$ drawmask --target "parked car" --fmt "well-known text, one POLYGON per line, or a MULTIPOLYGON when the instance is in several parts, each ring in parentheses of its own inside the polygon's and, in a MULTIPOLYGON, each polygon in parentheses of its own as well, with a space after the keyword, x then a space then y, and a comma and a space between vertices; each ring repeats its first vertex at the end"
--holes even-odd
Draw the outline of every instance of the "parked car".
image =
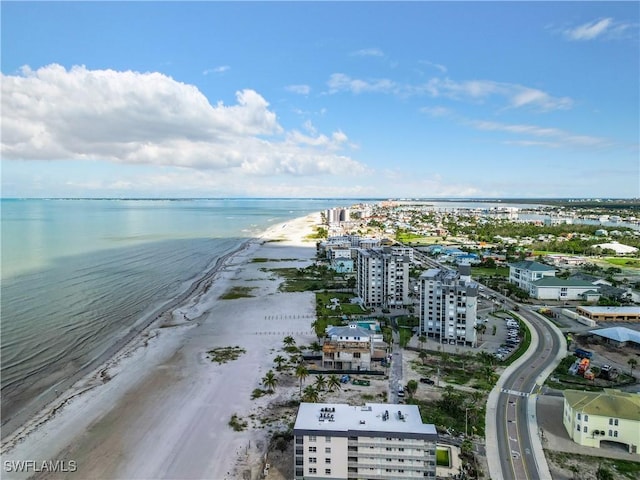
POLYGON ((420 378, 420 382, 423 383, 430 385, 434 385, 435 383, 434 381, 428 378, 420 378))

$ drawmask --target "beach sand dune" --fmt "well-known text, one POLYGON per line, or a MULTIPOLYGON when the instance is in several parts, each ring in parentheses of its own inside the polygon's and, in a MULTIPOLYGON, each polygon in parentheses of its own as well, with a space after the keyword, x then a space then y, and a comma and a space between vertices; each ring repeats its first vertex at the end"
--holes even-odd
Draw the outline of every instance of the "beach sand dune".
MULTIPOLYGON (((253 427, 236 433, 228 424, 234 413, 244 419, 263 410, 269 403, 287 396, 284 391, 252 400, 251 394, 267 371, 273 368, 273 358, 281 352, 283 338, 291 334, 300 346, 317 340, 310 325, 315 317, 313 293, 278 293, 279 281, 269 269, 289 266, 302 267, 310 264, 315 254, 315 242, 303 241, 320 219, 319 213, 277 226, 227 259, 206 287, 148 328, 145 333, 115 359, 78 385, 68 395, 88 390, 69 401, 53 415, 51 406, 25 430, 4 442, 2 454, 3 462, 33 460, 38 464, 47 460, 61 461, 76 468, 73 478, 94 479, 146 479, 167 478, 196 479, 257 478, 268 443, 268 431, 253 427), (212 361, 206 353, 212 348, 237 346, 245 351, 236 359, 220 364, 212 361), (249 297, 224 300, 219 298, 235 286, 250 287, 249 297)), ((70 478, 69 472, 45 472, 36 473, 35 478, 70 478)), ((2 478, 28 478, 34 472, 9 472, 5 467, 2 478)))

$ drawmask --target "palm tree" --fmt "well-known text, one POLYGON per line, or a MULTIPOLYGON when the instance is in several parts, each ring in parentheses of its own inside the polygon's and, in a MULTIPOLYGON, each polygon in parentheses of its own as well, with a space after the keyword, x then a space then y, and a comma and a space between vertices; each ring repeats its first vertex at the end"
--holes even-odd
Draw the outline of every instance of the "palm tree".
POLYGON ((496 381, 498 376, 495 371, 494 367, 490 365, 485 365, 482 370, 482 371, 486 378, 487 382, 487 383, 492 384, 496 381))
POLYGON ((326 380, 322 374, 320 374, 316 376, 315 385, 316 389, 320 392, 324 390, 326 386, 326 380))
POLYGON ((482 334, 484 334, 485 333, 487 328, 486 325, 487 324, 481 323, 479 324, 478 324, 473 328, 477 331, 476 332, 480 334, 480 341, 482 341, 482 334))
POLYGON ((269 370, 265 376, 262 380, 263 385, 267 388, 269 393, 273 393, 278 382, 278 380, 272 370, 269 370))
POLYGON ((302 396, 302 400, 306 402, 315 403, 319 402, 319 394, 318 390, 311 385, 310 385, 305 388, 303 393, 302 396))
POLYGON ((426 351, 422 350, 419 354, 419 358, 421 359, 423 365, 425 364, 428 357, 428 353, 426 351))
POLYGON ((274 358, 274 362, 277 364, 276 369, 277 371, 281 371, 282 369, 282 364, 286 362, 287 360, 283 357, 280 355, 279 355, 274 358))
POLYGON ((494 364, 496 359, 495 356, 486 351, 482 351, 477 354, 477 356, 479 361, 485 365, 492 365, 494 364))
POLYGON ((308 377, 309 373, 307 369, 304 364, 300 363, 297 368, 296 367, 295 376, 299 379, 300 389, 300 393, 302 396, 302 386, 304 379, 308 377))
POLYGON ((296 342, 295 343, 295 339, 291 336, 286 336, 283 341, 283 342, 285 345, 286 346, 294 346, 296 342))
POLYGON ((334 391, 335 389, 340 390, 342 385, 338 376, 334 374, 333 374, 328 377, 327 386, 330 392, 334 391))
POLYGON ((627 362, 630 367, 630 375, 633 376, 633 369, 637 366, 638 362, 635 358, 629 358, 627 362))
POLYGON ((322 346, 319 343, 318 341, 315 341, 311 343, 310 348, 314 353, 323 351, 322 350, 322 346))

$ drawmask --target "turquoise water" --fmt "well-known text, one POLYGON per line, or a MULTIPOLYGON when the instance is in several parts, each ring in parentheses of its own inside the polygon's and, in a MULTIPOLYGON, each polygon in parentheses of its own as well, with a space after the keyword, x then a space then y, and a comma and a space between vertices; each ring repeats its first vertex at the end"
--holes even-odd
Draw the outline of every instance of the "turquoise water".
POLYGON ((224 255, 271 225, 336 206, 349 205, 355 201, 320 200, 35 200, 1 200, 2 266, 0 340, 2 404, 3 424, 15 413, 46 392, 50 392, 82 369, 105 360, 104 356, 122 338, 165 303, 183 293, 224 255))

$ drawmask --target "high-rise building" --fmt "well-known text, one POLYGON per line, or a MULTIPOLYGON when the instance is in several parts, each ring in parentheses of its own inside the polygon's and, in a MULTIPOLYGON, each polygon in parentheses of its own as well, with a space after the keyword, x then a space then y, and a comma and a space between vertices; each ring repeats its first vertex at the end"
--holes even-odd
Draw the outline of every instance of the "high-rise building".
POLYGON ((356 291, 366 307, 399 308, 409 304, 409 274, 410 260, 408 256, 396 253, 391 247, 381 247, 383 248, 357 249, 356 276, 356 291))
POLYGON ((389 479, 436 478, 436 445, 438 436, 434 425, 423 424, 417 405, 378 404, 370 403, 360 406, 342 404, 301 403, 294 427, 294 476, 295 480, 334 479, 389 479))
POLYGON ((470 279, 471 265, 461 264, 457 271, 440 268, 430 269, 420 275, 420 330, 422 334, 439 339, 441 343, 451 343, 469 345, 476 345, 476 321, 478 290, 478 284, 470 279))

